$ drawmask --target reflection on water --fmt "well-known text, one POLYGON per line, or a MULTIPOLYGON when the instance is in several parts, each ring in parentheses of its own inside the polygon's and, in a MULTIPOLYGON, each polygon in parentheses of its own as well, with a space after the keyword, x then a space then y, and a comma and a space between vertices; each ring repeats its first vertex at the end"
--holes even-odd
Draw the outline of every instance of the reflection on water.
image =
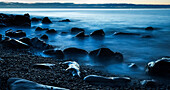
MULTIPOLYGON (((104 9, 99 10, 91 9, 92 10, 84 9, 45 9, 1 9, 0 11, 1 13, 20 14, 29 13, 33 17, 40 17, 49 16, 53 23, 48 25, 39 23, 41 22, 36 23, 32 23, 32 28, 21 29, 27 32, 27 37, 35 37, 35 36, 39 37, 46 33, 43 31, 35 31, 35 26, 39 26, 45 28, 55 29, 59 32, 54 35, 50 34, 46 34, 49 36, 49 40, 45 41, 48 43, 57 46, 56 50, 57 49, 62 50, 69 47, 75 47, 87 50, 89 52, 96 49, 103 47, 109 48, 115 52, 121 52, 124 56, 124 64, 116 64, 105 66, 106 70, 112 73, 117 74, 130 75, 134 75, 137 77, 145 76, 144 73, 144 67, 146 64, 148 62, 162 56, 169 56, 170 51, 169 46, 170 48, 170 39, 169 41, 170 35, 170 9, 153 9, 155 10, 150 9, 146 10, 142 9, 138 10, 139 9, 114 9, 102 10, 104 9), (89 34, 93 31, 99 29, 103 29, 107 35, 103 38, 97 38, 87 37, 82 39, 74 38, 75 34, 70 34, 69 30, 73 27, 77 27, 85 29, 85 34, 89 34), (139 36, 132 35, 130 36, 121 36, 119 35, 115 36, 112 34, 116 31, 122 32, 139 33, 145 35, 150 35, 154 37, 150 38, 142 38, 139 36), (137 70, 132 70, 128 68, 127 64, 132 63, 132 62, 137 64, 140 68, 137 70), (150 26, 157 28, 156 30, 152 31, 145 31, 144 28, 150 26), (57 21, 64 19, 68 18, 73 22, 59 22, 57 21), (61 34, 61 32, 69 32, 65 34, 61 34)), ((86 56, 87 57, 75 58, 80 62, 85 62, 81 64, 94 65, 99 64, 97 63, 86 56)), ((5 30, 10 28, 5 28, 0 30, 0 33, 4 34, 5 30)), ((14 30, 18 30, 15 27, 14 30)))

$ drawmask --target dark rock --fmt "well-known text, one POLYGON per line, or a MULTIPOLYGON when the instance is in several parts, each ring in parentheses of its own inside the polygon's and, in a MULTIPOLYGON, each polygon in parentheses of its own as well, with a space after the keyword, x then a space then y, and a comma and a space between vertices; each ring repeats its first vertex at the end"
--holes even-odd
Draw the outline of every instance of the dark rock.
POLYGON ((20 38, 19 41, 21 41, 31 46, 32 46, 32 44, 30 38, 24 37, 22 38, 20 38))
POLYGON ((85 35, 84 31, 82 31, 78 33, 75 37, 85 37, 85 35))
POLYGON ((50 86, 46 85, 39 84, 35 82, 23 79, 17 78, 10 78, 9 80, 8 78, 7 84, 7 88, 10 90, 68 90, 68 89, 57 87, 50 86))
POLYGON ((119 32, 115 32, 114 35, 141 35, 137 33, 131 33, 119 32))
POLYGON ((39 31, 48 30, 50 29, 46 28, 37 27, 35 31, 39 31))
POLYGON ((74 48, 68 48, 64 49, 63 53, 64 51, 64 54, 69 55, 75 55, 73 54, 81 55, 85 55, 89 53, 87 51, 82 49, 76 48, 72 47, 74 48))
POLYGON ((38 22, 42 20, 43 19, 41 19, 34 17, 30 20, 33 22, 38 22))
POLYGON ((31 21, 29 17, 21 15, 16 15, 14 18, 14 25, 17 26, 29 26, 30 28, 31 24, 31 21))
POLYGON ((101 29, 102 30, 97 30, 91 33, 90 36, 104 36, 105 34, 103 30, 101 29))
POLYGON ((48 17, 44 17, 42 21, 42 23, 47 24, 48 24, 52 23, 50 19, 48 17))
POLYGON ((66 72, 67 71, 71 72, 73 76, 78 77, 82 77, 80 75, 81 71, 80 73, 80 67, 78 63, 74 61, 67 61, 62 64, 68 65, 67 66, 66 72))
POLYGON ((89 75, 85 77, 84 76, 84 81, 85 81, 91 84, 94 84, 108 86, 112 86, 116 87, 119 86, 117 87, 121 86, 125 86, 129 85, 129 84, 131 81, 132 80, 128 77, 107 77, 95 75, 89 75))
POLYGON ((46 33, 56 33, 58 32, 54 29, 49 29, 51 30, 47 30, 46 33))
POLYGON ((58 59, 63 59, 64 57, 64 53, 60 50, 48 49, 49 50, 44 50, 43 52, 44 54, 54 56, 58 59))
POLYGON ((7 27, 4 23, 0 23, 0 27, 3 28, 3 27, 7 27))
POLYGON ((101 48, 90 52, 89 55, 93 58, 103 62, 109 61, 116 62, 122 62, 123 60, 123 55, 120 53, 111 51, 110 49, 106 48, 101 48))
POLYGON ((8 29, 5 33, 6 36, 13 37, 25 37, 26 35, 27 34, 23 31, 21 30, 13 31, 11 28, 9 31, 8 29))
POLYGON ((18 40, 14 39, 7 39, 9 40, 5 40, 3 43, 4 45, 9 47, 12 48, 29 48, 29 45, 18 40))
POLYGON ((153 36, 149 35, 145 35, 141 36, 141 38, 151 38, 153 36))
POLYGON ((68 19, 64 19, 66 20, 61 20, 58 22, 72 22, 68 19))
POLYGON ((42 37, 41 35, 41 39, 48 39, 48 37, 45 33, 42 37))
POLYGON ((71 33, 78 33, 83 31, 84 33, 85 30, 81 28, 72 28, 71 31, 71 33))
POLYGON ((170 58, 161 58, 163 59, 159 59, 155 61, 149 62, 146 68, 146 72, 147 72, 152 75, 158 75, 169 76, 170 74, 170 58))
POLYGON ((33 47, 40 48, 44 48, 46 45, 46 43, 38 38, 36 37, 31 39, 31 44, 32 42, 33 47))
POLYGON ((38 64, 34 64, 33 67, 34 68, 47 69, 52 69, 55 65, 56 64, 44 63, 36 63, 38 64))
POLYGON ((135 69, 139 67, 134 63, 132 63, 127 67, 135 69))
POLYGON ((146 27, 145 30, 154 30, 154 28, 152 27, 146 27))
POLYGON ((2 34, 0 34, 0 42, 2 39, 2 34))
POLYGON ((24 16, 30 18, 30 17, 29 13, 25 13, 27 14, 24 14, 24 16))
POLYGON ((155 87, 159 84, 154 80, 142 80, 144 81, 140 81, 140 83, 142 86, 149 87, 155 87))

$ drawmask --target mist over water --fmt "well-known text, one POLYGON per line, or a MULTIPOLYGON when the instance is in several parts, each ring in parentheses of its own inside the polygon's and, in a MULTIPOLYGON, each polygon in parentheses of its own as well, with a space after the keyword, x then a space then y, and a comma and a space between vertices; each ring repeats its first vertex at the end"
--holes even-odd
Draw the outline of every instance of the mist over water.
MULTIPOLYGON (((17 14, 22 14, 29 13, 33 17, 43 17, 48 16, 54 24, 45 25, 40 22, 36 23, 32 23, 32 28, 10 28, 16 30, 20 29, 26 31, 28 37, 39 37, 46 33, 43 31, 35 31, 36 27, 48 28, 57 30, 59 32, 56 34, 46 34, 50 37, 46 42, 53 45, 57 47, 56 49, 62 50, 69 47, 75 47, 83 49, 89 52, 102 47, 109 48, 113 51, 122 53, 124 56, 124 63, 118 64, 104 65, 104 70, 117 75, 127 75, 139 78, 147 78, 146 74, 144 73, 144 69, 146 65, 149 61, 155 60, 160 57, 165 56, 169 56, 170 51, 169 46, 170 48, 170 9, 130 9, 110 9, 106 10, 102 9, 101 10, 89 9, 91 10, 85 9, 0 9, 0 13, 17 14), (104 30, 106 34, 104 38, 97 38, 87 37, 83 39, 75 38, 75 34, 61 34, 61 32, 70 32, 71 27, 76 27, 85 29, 85 34, 89 34, 95 30, 102 29, 104 30), (154 36, 151 38, 141 38, 141 36, 129 35, 118 35, 116 36, 112 34, 116 31, 123 32, 138 33, 142 35, 149 35, 154 36), (140 67, 135 70, 128 68, 128 64, 135 63, 140 67), (154 27, 157 30, 149 31, 144 30, 144 28, 150 26, 154 27), (69 19, 73 22, 57 22, 64 19, 69 19)), ((98 66, 103 65, 93 60, 87 56, 84 57, 76 58, 80 64, 98 66)), ((9 28, 2 28, 0 33, 4 34, 6 30, 11 29, 9 28)), ((42 55, 44 54, 39 53, 42 55)))

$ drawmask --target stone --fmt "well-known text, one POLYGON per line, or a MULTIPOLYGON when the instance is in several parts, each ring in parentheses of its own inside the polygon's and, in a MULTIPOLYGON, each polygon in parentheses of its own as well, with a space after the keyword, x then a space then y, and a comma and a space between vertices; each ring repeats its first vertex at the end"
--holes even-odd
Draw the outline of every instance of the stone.
POLYGON ((101 29, 99 30, 97 30, 91 33, 90 36, 104 36, 105 34, 103 30, 101 29))
POLYGON ((143 80, 139 82, 141 83, 140 84, 145 87, 155 87, 159 84, 154 80, 143 80))
POLYGON ((139 67, 134 63, 132 63, 127 67, 135 69, 139 67))
POLYGON ((5 30, 5 35, 11 37, 25 37, 26 35, 26 33, 24 31, 20 30, 14 31, 11 29, 6 31, 5 30))
POLYGON ((34 64, 33 67, 34 68, 47 69, 52 69, 55 65, 56 64, 44 63, 36 63, 38 64, 34 64))
POLYGON ((58 59, 63 59, 64 57, 64 53, 60 50, 48 49, 49 50, 44 50, 43 53, 47 55, 54 56, 58 59))
POLYGON ((85 50, 77 48, 72 47, 64 49, 63 53, 64 51, 64 54, 71 55, 76 54, 81 55, 79 54, 84 55, 88 54, 89 53, 85 50))
POLYGON ((154 30, 154 28, 152 27, 146 27, 145 30, 154 30))
POLYGON ((73 33, 78 33, 83 31, 84 33, 85 30, 81 28, 75 28, 77 27, 73 28, 70 30, 72 34, 73 33))
POLYGON ((42 21, 43 24, 48 24, 52 23, 50 19, 48 17, 44 17, 42 21))
POLYGON ((46 33, 56 33, 58 32, 54 29, 49 29, 51 30, 47 30, 46 33))
POLYGON ((23 37, 18 40, 22 42, 23 42, 31 46, 32 46, 32 44, 30 38, 24 37, 23 37))
POLYGON ((45 34, 40 37, 42 39, 48 39, 48 36, 45 34))
POLYGON ((78 33, 75 37, 88 37, 88 35, 85 35, 84 31, 82 31, 78 33))
POLYGON ((43 19, 41 19, 34 17, 30 20, 33 22, 38 22, 42 20, 43 19))
POLYGON ((48 30, 50 29, 46 28, 37 27, 35 31, 41 31, 48 30))
POLYGON ((31 27, 31 21, 29 17, 21 15, 17 15, 14 17, 13 24, 16 26, 26 26, 31 27))
POLYGON ((29 48, 29 45, 18 40, 14 39, 9 38, 11 39, 6 40, 3 42, 5 46, 7 46, 13 48, 29 48))
POLYGON ((58 22, 72 22, 68 19, 64 19, 66 20, 61 20, 58 22))
POLYGON ((9 80, 8 78, 7 84, 7 88, 10 90, 69 90, 69 89, 58 87, 50 86, 41 84, 31 81, 25 79, 17 78, 10 78, 9 80))

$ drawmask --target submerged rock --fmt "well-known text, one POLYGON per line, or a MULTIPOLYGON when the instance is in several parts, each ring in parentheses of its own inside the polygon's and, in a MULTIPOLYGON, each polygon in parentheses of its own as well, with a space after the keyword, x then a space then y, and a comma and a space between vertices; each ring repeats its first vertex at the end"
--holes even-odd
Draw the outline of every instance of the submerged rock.
POLYGON ((163 59, 159 59, 155 61, 149 62, 146 68, 146 72, 147 72, 152 75, 160 75, 169 76, 170 74, 170 58, 161 58, 163 59))
POLYGON ((47 24, 48 24, 52 23, 50 19, 48 17, 44 17, 42 21, 42 23, 47 24))
POLYGON ((101 29, 102 30, 97 30, 91 33, 90 36, 104 36, 105 34, 103 30, 101 29))
POLYGON ((47 44, 43 41, 36 37, 34 38, 33 38, 29 41, 31 41, 33 47, 43 49, 51 49, 55 48, 51 45, 47 44))
POLYGON ((6 31, 5 30, 5 35, 11 37, 25 37, 26 35, 26 33, 24 31, 20 30, 14 31, 11 29, 6 31))
POLYGON ((64 49, 63 53, 64 51, 64 54, 71 55, 77 54, 78 55, 85 55, 89 53, 85 50, 77 48, 71 47, 72 48, 68 48, 64 49))
POLYGON ((61 20, 58 22, 72 22, 68 19, 64 19, 66 20, 61 20))
POLYGON ((34 17, 30 20, 33 22, 38 22, 42 20, 42 19, 34 17))
POLYGON ((140 81, 140 83, 142 86, 149 87, 154 87, 158 85, 158 83, 154 80, 142 80, 144 81, 140 81))
POLYGON ((106 48, 101 48, 90 52, 89 55, 93 58, 98 60, 102 62, 112 61, 113 62, 122 62, 123 60, 123 55, 120 53, 111 51, 110 49, 106 48))
POLYGON ((85 35, 84 31, 82 31, 78 33, 75 37, 88 37, 88 35, 85 35))
POLYGON ((25 79, 17 78, 10 78, 9 80, 8 78, 7 84, 7 88, 10 90, 68 90, 68 89, 57 87, 45 85, 36 83, 37 82, 30 81, 25 79))
POLYGON ((38 64, 34 64, 33 67, 34 68, 47 69, 52 69, 55 65, 56 64, 44 63, 36 63, 38 64))
POLYGON ((54 56, 58 59, 63 59, 64 57, 64 53, 60 50, 48 49, 49 50, 44 50, 43 52, 44 54, 54 56))
POLYGON ((154 30, 154 28, 152 27, 146 27, 145 30, 154 30))
POLYGON ((82 77, 80 75, 81 71, 80 73, 80 67, 78 63, 74 61, 67 61, 62 64, 68 65, 67 66, 66 72, 67 71, 71 72, 73 76, 78 77, 82 77))
POLYGON ((50 29, 46 28, 37 27, 35 31, 41 31, 48 30, 50 29))
POLYGON ((119 32, 115 32, 114 35, 141 35, 137 33, 131 33, 119 32))
POLYGON ((48 39, 48 37, 45 33, 44 35, 39 38, 43 39, 48 39))
POLYGON ((47 30, 46 33, 56 33, 58 32, 54 29, 49 29, 51 30, 47 30))
POLYGON ((150 35, 145 35, 141 36, 141 38, 152 38, 152 36, 150 35))
POLYGON ((127 67, 135 69, 139 67, 134 63, 132 63, 127 67))
POLYGON ((121 86, 125 86, 129 85, 129 84, 131 81, 132 80, 128 77, 107 77, 95 75, 89 75, 85 77, 84 76, 84 81, 88 82, 88 83, 97 85, 112 86, 119 86, 117 87, 121 86))
POLYGON ((78 33, 83 31, 84 33, 85 30, 81 28, 72 28, 71 31, 71 33, 78 33))

